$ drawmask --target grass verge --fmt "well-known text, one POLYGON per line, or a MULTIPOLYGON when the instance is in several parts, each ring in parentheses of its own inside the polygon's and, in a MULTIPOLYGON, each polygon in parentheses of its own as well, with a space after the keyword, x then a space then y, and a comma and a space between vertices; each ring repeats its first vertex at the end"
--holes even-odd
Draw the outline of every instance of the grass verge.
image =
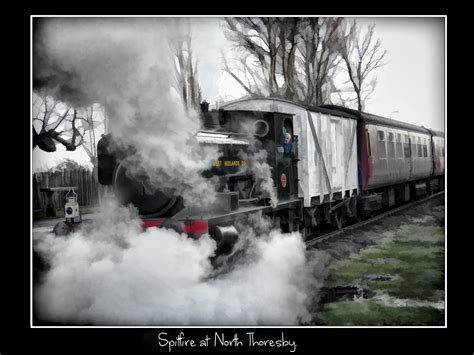
POLYGON ((327 304, 323 306, 320 317, 324 325, 442 325, 444 321, 444 310, 439 308, 439 302, 444 300, 444 227, 434 226, 434 221, 430 216, 423 218, 412 218, 394 231, 387 232, 378 244, 364 249, 347 259, 340 261, 333 265, 325 283, 325 287, 348 286, 356 286, 373 291, 376 295, 388 297, 395 302, 384 302, 382 297, 352 301, 340 301, 327 304), (418 305, 423 306, 406 306, 407 303, 418 305), (435 303, 438 307, 429 306, 435 303))

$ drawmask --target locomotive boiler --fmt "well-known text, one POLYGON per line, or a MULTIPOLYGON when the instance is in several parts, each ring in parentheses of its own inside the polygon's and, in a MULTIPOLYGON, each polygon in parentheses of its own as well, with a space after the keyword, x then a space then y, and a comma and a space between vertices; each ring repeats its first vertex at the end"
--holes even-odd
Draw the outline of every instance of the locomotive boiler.
POLYGON ((444 134, 425 128, 345 108, 330 105, 311 107, 276 98, 247 98, 223 104, 218 110, 207 111, 204 107, 202 114, 202 128, 195 136, 200 143, 219 146, 220 157, 203 175, 216 181, 216 203, 205 210, 188 208, 181 197, 160 189, 146 194, 139 177, 130 178, 121 162, 125 157, 114 148, 113 137, 105 136, 98 142, 99 183, 113 186, 124 202, 137 206, 145 227, 155 226, 168 227, 195 237, 208 234, 215 239, 221 251, 229 250, 239 233, 235 226, 237 220, 258 212, 265 214, 284 232, 300 231, 305 239, 324 223, 339 228, 348 221, 444 188, 444 134), (270 190, 263 188, 258 176, 249 167, 248 159, 262 152, 270 168, 273 185, 270 190), (283 141, 288 133, 292 139, 291 151, 287 151, 283 141), (272 203, 271 196, 277 197, 277 203, 272 203))

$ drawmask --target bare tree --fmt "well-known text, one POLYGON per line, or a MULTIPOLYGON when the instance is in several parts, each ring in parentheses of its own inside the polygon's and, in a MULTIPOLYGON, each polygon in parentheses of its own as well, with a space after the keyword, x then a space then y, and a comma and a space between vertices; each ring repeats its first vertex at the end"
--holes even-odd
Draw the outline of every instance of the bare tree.
POLYGON ((277 49, 277 54, 278 73, 281 73, 283 81, 283 97, 289 100, 301 100, 302 94, 298 90, 298 78, 297 65, 298 45, 301 39, 300 29, 304 19, 298 18, 286 18, 277 18, 279 43, 277 49))
POLYGON ((226 18, 227 28, 226 35, 235 45, 239 53, 239 64, 235 67, 230 67, 224 55, 224 69, 251 95, 259 95, 279 97, 308 104, 321 104, 327 102, 330 98, 330 94, 335 91, 332 79, 338 65, 338 28, 343 20, 339 18, 261 18, 226 18))
POLYGON ((57 100, 43 93, 34 93, 33 110, 33 149, 37 147, 48 152, 54 152, 58 143, 64 145, 68 151, 74 151, 77 147, 82 146, 90 158, 93 166, 97 165, 96 136, 96 128, 100 127, 104 122, 104 118, 95 111, 93 106, 88 108, 80 109, 72 108, 57 100))
POLYGON ((279 97, 283 96, 281 88, 279 86, 277 80, 277 68, 279 45, 280 40, 279 33, 279 21, 275 18, 225 18, 228 28, 225 34, 228 39, 235 43, 237 51, 240 51, 240 63, 241 67, 240 72, 244 75, 246 82, 240 78, 229 66, 224 55, 224 62, 225 70, 251 95, 261 95, 279 97))
POLYGON ((304 20, 301 27, 302 41, 299 47, 301 55, 300 66, 302 67, 304 75, 299 82, 303 94, 300 100, 309 105, 318 105, 330 102, 330 97, 333 92, 337 91, 333 82, 333 78, 337 71, 340 60, 338 51, 339 35, 339 28, 343 22, 343 18, 324 18, 316 17, 314 18, 308 18, 304 20))
POLYGON ((247 93, 251 96, 268 96, 268 89, 265 81, 262 76, 260 76, 252 66, 252 65, 248 63, 250 55, 249 53, 242 53, 239 59, 239 63, 231 67, 227 61, 225 53, 222 52, 223 63, 224 65, 224 69, 233 79, 237 81, 247 93))
MULTIPOLYGON (((103 125, 105 126, 105 115, 104 117, 105 110, 101 110, 100 107, 96 107, 93 105, 87 108, 86 108, 81 111, 81 115, 84 118, 80 121, 84 131, 83 138, 82 147, 88 155, 95 170, 97 167, 97 128, 103 125)), ((104 128, 104 133, 106 133, 104 128)))
POLYGON ((377 82, 376 76, 371 75, 378 68, 386 64, 384 61, 387 51, 381 51, 381 46, 382 42, 378 37, 374 44, 374 31, 375 25, 368 25, 367 31, 362 38, 360 28, 354 19, 349 25, 348 30, 342 28, 340 37, 339 48, 339 52, 345 65, 349 79, 346 83, 351 83, 353 89, 356 95, 357 108, 360 112, 364 110, 366 102, 375 89, 377 82))
POLYGON ((56 144, 59 143, 65 146, 68 151, 73 151, 83 143, 83 139, 84 131, 80 121, 84 119, 79 117, 76 109, 66 106, 60 102, 48 96, 45 93, 35 94, 33 105, 33 150, 37 146, 41 149, 48 152, 52 152, 56 151, 56 144))
POLYGON ((173 49, 175 57, 175 71, 177 87, 183 101, 186 107, 191 107, 195 109, 199 109, 202 96, 201 90, 198 79, 197 70, 197 61, 193 59, 191 35, 186 35, 169 43, 173 49))
MULTIPOLYGON (((93 167, 92 172, 94 177, 98 182, 98 166, 97 143, 97 136, 102 131, 97 129, 103 126, 103 133, 107 135, 107 121, 106 112, 104 108, 98 105, 93 105, 90 107, 86 108, 81 111, 81 115, 85 118, 81 121, 84 131, 82 147, 89 157, 93 167)), ((103 203, 104 196, 107 192, 108 186, 98 184, 98 198, 99 204, 103 203)))

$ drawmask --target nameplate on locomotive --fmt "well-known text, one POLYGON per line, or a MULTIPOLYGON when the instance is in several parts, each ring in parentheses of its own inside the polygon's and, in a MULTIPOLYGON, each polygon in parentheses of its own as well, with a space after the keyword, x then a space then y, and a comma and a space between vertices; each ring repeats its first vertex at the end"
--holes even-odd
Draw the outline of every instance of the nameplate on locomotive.
POLYGON ((236 167, 248 165, 246 160, 218 160, 214 162, 213 165, 217 167, 223 167, 221 166, 228 167, 236 167))

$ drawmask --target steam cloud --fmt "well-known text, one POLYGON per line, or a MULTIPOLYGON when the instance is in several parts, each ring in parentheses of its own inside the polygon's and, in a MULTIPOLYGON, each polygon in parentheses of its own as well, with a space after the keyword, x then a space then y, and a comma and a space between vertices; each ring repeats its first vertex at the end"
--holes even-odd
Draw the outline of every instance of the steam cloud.
POLYGON ((175 65, 169 43, 187 34, 185 24, 178 19, 53 19, 38 19, 34 31, 34 90, 46 90, 49 95, 77 107, 99 103, 104 106, 110 121, 111 132, 123 147, 132 146, 137 151, 124 162, 130 174, 144 176, 149 188, 173 189, 184 198, 187 205, 206 205, 214 200, 214 189, 199 173, 209 167, 211 162, 217 158, 216 148, 199 145, 194 134, 201 126, 196 112, 185 109, 174 87, 175 65))
POLYGON ((258 190, 264 192, 266 196, 270 197, 270 203, 272 207, 276 207, 278 203, 278 199, 274 187, 274 183, 272 175, 272 169, 267 162, 267 151, 262 149, 255 152, 251 151, 247 153, 241 150, 239 153, 242 159, 246 160, 248 163, 248 167, 257 180, 258 190))
POLYGON ((241 120, 240 125, 240 131, 249 133, 245 136, 249 142, 249 145, 245 152, 242 148, 238 153, 239 157, 249 163, 244 169, 249 169, 256 179, 257 185, 257 190, 263 192, 265 196, 270 198, 270 203, 272 207, 276 207, 278 203, 278 199, 272 175, 272 167, 267 162, 267 150, 263 149, 261 142, 256 139, 255 135, 256 131, 256 127, 254 124, 255 120, 253 118, 249 120, 241 120))
POLYGON ((305 246, 298 233, 282 234, 275 230, 269 230, 270 224, 258 216, 246 221, 241 243, 252 248, 238 249, 245 252, 233 261, 216 270, 211 264, 209 257, 214 254, 215 242, 207 236, 197 240, 178 234, 172 230, 152 228, 142 231, 136 212, 130 208, 108 205, 103 216, 92 225, 67 237, 57 237, 52 234, 35 236, 36 251, 49 262, 50 268, 35 291, 34 308, 39 319, 68 324, 119 325, 190 325, 280 324, 291 325, 309 321, 311 317, 310 308, 311 296, 318 286, 312 274, 316 268, 308 263, 305 254, 305 246))

